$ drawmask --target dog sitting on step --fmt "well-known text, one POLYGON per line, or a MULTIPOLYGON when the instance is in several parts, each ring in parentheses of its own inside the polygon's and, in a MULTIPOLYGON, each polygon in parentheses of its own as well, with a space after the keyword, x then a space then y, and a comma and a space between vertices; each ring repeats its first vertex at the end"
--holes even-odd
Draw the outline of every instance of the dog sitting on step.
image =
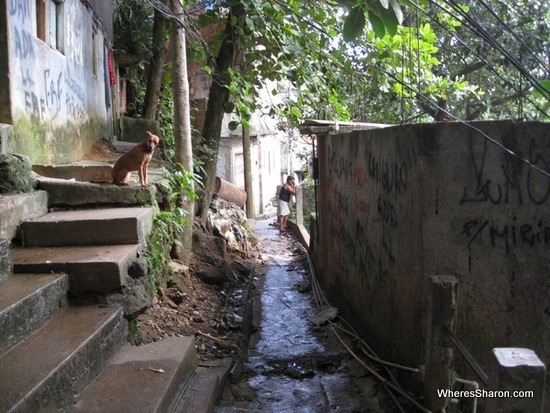
POLYGON ((112 173, 112 179, 114 184, 119 185, 129 185, 129 180, 131 172, 137 171, 139 175, 139 179, 141 186, 149 186, 147 179, 147 169, 156 148, 161 143, 160 138, 147 130, 145 140, 135 146, 129 151, 121 156, 114 165, 112 173))

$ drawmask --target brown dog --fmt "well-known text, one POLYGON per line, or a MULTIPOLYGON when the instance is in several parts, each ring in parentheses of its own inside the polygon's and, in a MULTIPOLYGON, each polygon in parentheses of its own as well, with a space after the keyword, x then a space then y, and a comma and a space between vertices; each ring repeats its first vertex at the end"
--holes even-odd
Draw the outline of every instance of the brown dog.
POLYGON ((118 159, 113 168, 112 175, 113 183, 119 185, 129 185, 130 172, 138 171, 141 186, 148 186, 147 177, 147 168, 150 161, 156 148, 159 144, 160 140, 157 136, 146 130, 146 139, 140 143, 134 146, 131 150, 124 154, 118 159))

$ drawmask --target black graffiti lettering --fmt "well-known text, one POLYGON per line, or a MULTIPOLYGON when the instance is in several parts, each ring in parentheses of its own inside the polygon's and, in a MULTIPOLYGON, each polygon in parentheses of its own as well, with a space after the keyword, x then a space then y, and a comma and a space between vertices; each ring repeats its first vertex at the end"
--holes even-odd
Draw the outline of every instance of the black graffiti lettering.
POLYGON ((513 217, 511 223, 501 224, 490 224, 488 220, 483 221, 480 225, 480 220, 471 220, 464 223, 462 233, 469 237, 469 241, 468 245, 469 247, 476 238, 483 242, 483 233, 488 234, 491 248, 496 248, 503 244, 506 253, 509 253, 513 247, 524 246, 531 247, 544 246, 546 247, 550 245, 550 226, 544 224, 543 220, 539 220, 536 225, 528 223, 524 223, 520 225, 516 224, 517 218, 513 217))
POLYGON ((491 226, 490 229, 491 243, 493 248, 497 246, 496 245, 497 237, 503 239, 504 241, 506 254, 510 251, 510 245, 508 237, 508 226, 505 225, 500 232, 498 226, 491 226))
POLYGON ((368 154, 368 176, 373 179, 381 186, 383 190, 389 194, 393 193, 399 195, 408 189, 408 166, 404 160, 400 163, 393 161, 379 161, 370 151, 368 154))
POLYGON ((535 236, 531 234, 533 229, 531 225, 527 224, 523 224, 520 228, 521 238, 522 243, 526 243, 530 245, 530 246, 534 246, 535 242, 535 236))
POLYGON ((379 196, 377 204, 377 209, 382 222, 393 226, 397 226, 397 220, 395 208, 393 204, 379 196))
MULTIPOLYGON (((530 200, 536 205, 540 205, 546 202, 550 196, 550 178, 544 175, 531 167, 527 172, 527 187, 530 200)), ((529 158, 531 163, 536 166, 545 171, 549 170, 548 164, 542 152, 538 149, 535 141, 531 140, 529 152, 529 158)))
POLYGON ((478 228, 478 220, 471 220, 464 224, 463 229, 463 233, 466 233, 470 238, 468 245, 468 247, 470 247, 474 240, 479 236, 481 237, 481 232, 482 234, 483 229, 489 225, 489 221, 484 221, 478 228), (470 231, 470 230, 474 229, 477 227, 475 231, 472 235, 470 231))
POLYGON ((352 164, 351 160, 343 157, 337 157, 337 151, 329 151, 328 162, 328 169, 329 173, 339 179, 347 179, 351 176, 352 172, 352 164))

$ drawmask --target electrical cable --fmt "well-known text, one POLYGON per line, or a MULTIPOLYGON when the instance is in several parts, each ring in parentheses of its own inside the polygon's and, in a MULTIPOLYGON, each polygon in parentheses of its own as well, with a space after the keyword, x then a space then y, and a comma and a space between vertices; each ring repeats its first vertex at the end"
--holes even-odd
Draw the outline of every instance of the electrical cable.
MULTIPOLYGON (((455 39, 471 53, 483 62, 499 79, 503 81, 505 85, 511 88, 521 96, 521 89, 516 87, 515 85, 497 71, 494 64, 473 49, 460 37, 455 33, 453 33, 442 24, 434 17, 415 2, 411 0, 408 0, 408 3, 425 14, 433 22, 441 28, 448 34, 453 35, 455 39)), ((522 96, 538 111, 550 119, 550 116, 547 111, 542 108, 528 96, 522 96)), ((439 4, 432 0, 429 0, 432 5, 440 9, 444 12, 448 14, 456 20, 461 22, 461 19, 455 14, 444 8, 439 4)), ((508 60, 505 55, 503 59, 508 60)), ((483 39, 483 35, 479 37, 483 39)))
MULTIPOLYGON (((503 46, 491 35, 474 19, 457 4, 455 0, 441 0, 459 12, 464 18, 463 23, 466 23, 466 27, 468 27, 476 34, 483 38, 492 46, 496 49, 514 66, 528 79, 529 79, 534 88, 544 95, 550 98, 550 91, 543 87, 541 83, 521 64, 510 54, 504 46, 503 46)), ((429 0, 433 3, 435 1, 429 0)))
POLYGON ((517 34, 508 24, 504 22, 492 8, 483 0, 478 0, 486 9, 491 15, 496 18, 498 22, 502 24, 511 35, 523 46, 542 67, 546 67, 546 64, 539 59, 539 58, 531 49, 517 34))
MULTIPOLYGON (((380 380, 390 395, 390 396, 400 411, 404 411, 402 406, 390 390, 396 391, 399 394, 404 397, 424 412, 430 412, 426 409, 410 396, 403 390, 394 376, 387 367, 389 366, 402 369, 410 372, 421 373, 420 370, 385 361, 379 358, 365 341, 358 336, 353 330, 353 327, 339 315, 339 319, 347 325, 350 330, 344 328, 331 321, 327 321, 335 335, 353 357, 375 377, 380 380), (371 359, 380 363, 389 376, 391 381, 389 381, 373 370, 368 366, 352 351, 335 329, 339 329, 357 340, 365 347, 360 348, 364 354, 371 359)), ((305 255, 308 263, 312 286, 313 296, 317 306, 330 306, 318 282, 313 264, 310 256, 306 248, 299 242, 294 243, 305 255)))
MULTIPOLYGON (((543 175, 550 178, 550 172, 542 169, 528 160, 519 155, 494 138, 490 137, 489 135, 473 125, 469 122, 466 122, 458 118, 436 103, 432 101, 426 96, 420 92, 416 91, 417 94, 427 102, 435 107, 446 115, 450 118, 456 121, 473 130, 483 136, 485 139, 499 147, 507 153, 513 157, 519 160, 543 175)), ((378 68, 374 68, 378 70, 397 81, 398 81, 396 77, 392 74, 386 72, 378 68)), ((404 85, 406 87, 410 89, 410 86, 404 85)))

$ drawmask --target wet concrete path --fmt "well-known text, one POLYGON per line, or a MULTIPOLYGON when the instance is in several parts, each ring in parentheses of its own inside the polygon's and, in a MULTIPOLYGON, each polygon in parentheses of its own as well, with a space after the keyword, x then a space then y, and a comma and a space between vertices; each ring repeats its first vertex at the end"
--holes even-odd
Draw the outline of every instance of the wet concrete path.
POLYGON ((385 412, 381 406, 383 397, 381 386, 350 356, 328 327, 315 327, 309 319, 320 311, 315 305, 309 286, 309 274, 304 254, 295 246, 293 238, 286 234, 281 236, 270 220, 257 222, 256 232, 260 240, 264 257, 267 263, 265 275, 261 277, 257 291, 257 301, 254 324, 259 328, 250 341, 248 362, 244 366, 241 382, 226 389, 222 402, 216 408, 216 413, 244 412, 385 412))

